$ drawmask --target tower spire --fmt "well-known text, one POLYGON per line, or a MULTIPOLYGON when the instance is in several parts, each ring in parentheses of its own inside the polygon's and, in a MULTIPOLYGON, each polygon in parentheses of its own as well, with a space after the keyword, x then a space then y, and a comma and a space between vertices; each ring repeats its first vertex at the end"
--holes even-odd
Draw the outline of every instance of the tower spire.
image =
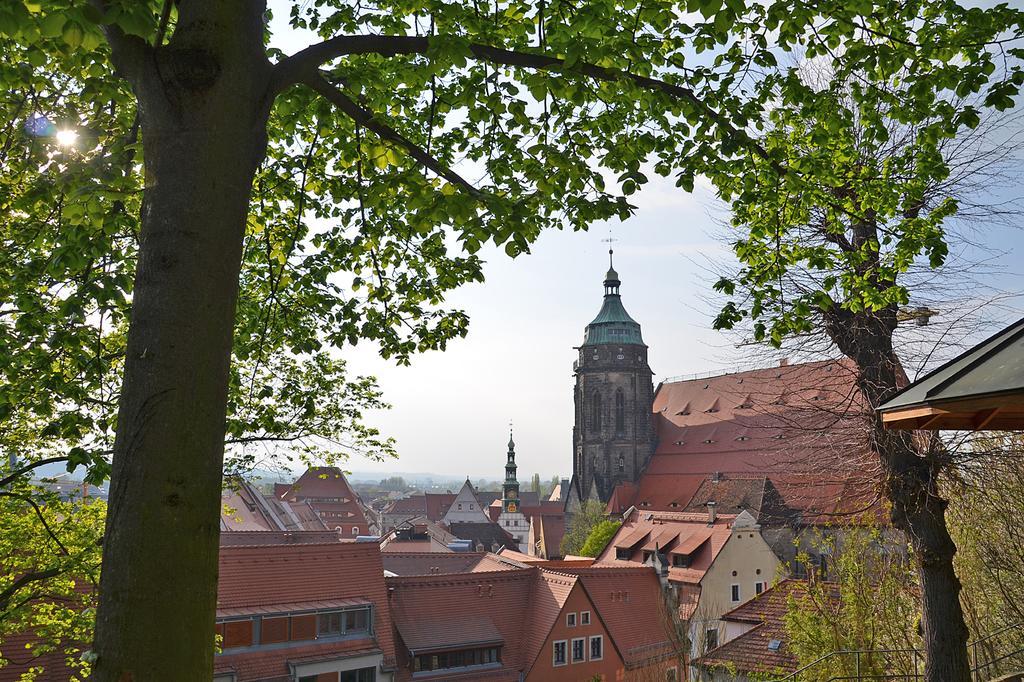
POLYGON ((606 275, 604 283, 605 291, 605 296, 615 295, 619 295, 619 288, 621 284, 618 274, 615 270, 613 264, 613 251, 612 244, 617 240, 610 236, 602 241, 609 244, 609 269, 606 275))
POLYGON ((507 459, 505 467, 505 480, 503 486, 503 498, 502 502, 504 511, 513 513, 517 511, 519 506, 519 484, 517 480, 517 467, 515 461, 515 444, 513 438, 512 424, 510 421, 509 426, 509 437, 507 459))

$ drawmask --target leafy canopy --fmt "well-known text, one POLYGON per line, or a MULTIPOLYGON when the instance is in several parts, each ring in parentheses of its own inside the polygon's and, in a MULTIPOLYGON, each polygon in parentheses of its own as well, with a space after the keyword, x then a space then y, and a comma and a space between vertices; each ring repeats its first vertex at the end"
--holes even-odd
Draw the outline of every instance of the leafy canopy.
MULTIPOLYGON (((392 454, 390 443, 356 426, 361 410, 379 405, 379 395, 363 379, 349 380, 331 350, 367 338, 400 362, 467 333, 467 316, 442 304, 452 288, 483 279, 481 249, 489 243, 514 256, 526 251, 544 228, 574 228, 633 213, 629 198, 654 173, 674 177, 685 190, 703 173, 742 209, 739 220, 752 228, 743 253, 763 253, 774 232, 800 219, 803 201, 775 228, 760 196, 775 182, 778 197, 819 193, 849 170, 832 157, 764 133, 788 129, 791 115, 814 122, 801 136, 849 138, 855 119, 877 140, 883 133, 871 109, 921 130, 913 161, 931 177, 944 172, 934 146, 978 115, 978 107, 957 106, 953 98, 978 93, 981 107, 1009 107, 1022 79, 1015 64, 996 76, 996 59, 1020 56, 1014 46, 993 41, 1017 36, 1021 14, 1005 6, 965 9, 948 0, 743 3, 737 0, 611 0, 479 3, 425 0, 317 1, 273 4, 269 12, 267 58, 277 65, 266 158, 257 174, 247 227, 237 317, 230 439, 251 444, 256 438, 339 440, 375 457, 392 454), (800 80, 798 67, 780 67, 787 55, 827 60, 842 84, 856 76, 857 108, 844 108, 800 80), (318 45, 288 58, 271 33, 283 25, 318 45), (338 402, 319 400, 329 384, 338 402)), ((169 2, 22 1, 0 6, 0 105, 4 113, 0 137, 0 372, 0 431, 29 430, 101 479, 106 473, 137 245, 142 149, 133 94, 113 68, 102 28, 112 25, 166 51, 175 49, 176 5, 169 2), (78 132, 74 145, 63 145, 59 131, 78 132)), ((896 267, 920 251, 941 259, 935 222, 952 208, 946 203, 938 213, 915 218, 896 247, 896 267)), ((797 251, 770 267, 760 256, 751 267, 755 318, 771 295, 771 274, 793 259, 830 257, 797 251)), ((848 282, 847 305, 880 305, 903 294, 862 276, 848 282)), ((779 314, 778 335, 802 324, 779 314)), ((894 212, 894 199, 882 192, 878 210, 894 212)), ((724 327, 744 313, 734 305, 720 321, 724 327)), ((838 216, 854 212, 840 201, 838 216)))

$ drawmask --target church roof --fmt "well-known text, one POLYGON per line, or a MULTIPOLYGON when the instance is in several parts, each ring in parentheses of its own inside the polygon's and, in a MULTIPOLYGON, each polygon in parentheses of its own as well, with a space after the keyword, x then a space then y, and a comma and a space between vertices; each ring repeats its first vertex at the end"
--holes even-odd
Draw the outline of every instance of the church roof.
MULTIPOLYGON (((700 489, 709 490, 708 478, 719 473, 723 482, 767 477, 773 487, 769 508, 799 511, 805 524, 827 519, 837 513, 851 513, 871 506, 877 491, 876 466, 864 426, 866 412, 863 398, 856 386, 856 369, 848 360, 831 360, 763 369, 692 380, 666 382, 659 386, 653 405, 659 445, 637 485, 631 503, 641 510, 683 510, 700 489)), ((618 501, 621 507, 628 501, 623 493, 618 501)), ((722 499, 739 499, 734 493, 722 499)))
POLYGON ((591 323, 586 327, 583 345, 620 344, 628 344, 643 345, 640 326, 637 322, 630 317, 623 306, 620 294, 606 294, 601 310, 591 323))

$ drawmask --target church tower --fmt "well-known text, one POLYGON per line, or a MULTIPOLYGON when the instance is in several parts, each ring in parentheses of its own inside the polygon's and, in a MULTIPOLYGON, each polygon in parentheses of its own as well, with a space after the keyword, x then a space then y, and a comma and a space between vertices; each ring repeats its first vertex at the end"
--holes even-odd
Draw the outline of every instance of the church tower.
POLYGON ((602 501, 607 501, 616 485, 623 482, 636 482, 654 451, 657 441, 653 425, 653 375, 648 363, 648 349, 642 339, 640 325, 630 317, 623 307, 619 291, 621 283, 612 263, 613 251, 609 249, 609 268, 604 283, 604 298, 602 307, 596 318, 586 327, 583 344, 577 348, 579 355, 574 365, 575 381, 575 420, 573 432, 574 474, 580 497, 586 499, 594 487, 602 501))
POLYGON ((510 438, 508 444, 507 461, 505 467, 505 479, 503 485, 503 490, 502 507, 504 512, 515 513, 519 511, 520 502, 519 491, 519 484, 517 480, 517 468, 515 460, 515 446, 510 428, 510 438))

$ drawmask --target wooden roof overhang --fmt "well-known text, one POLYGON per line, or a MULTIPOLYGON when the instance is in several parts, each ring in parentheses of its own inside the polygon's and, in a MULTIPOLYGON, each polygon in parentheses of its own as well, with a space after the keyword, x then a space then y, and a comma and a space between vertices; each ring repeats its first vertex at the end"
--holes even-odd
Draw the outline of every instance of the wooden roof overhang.
POLYGON ((1024 430, 1024 318, 1016 323, 906 387, 877 409, 885 426, 890 429, 957 430, 1024 430))

